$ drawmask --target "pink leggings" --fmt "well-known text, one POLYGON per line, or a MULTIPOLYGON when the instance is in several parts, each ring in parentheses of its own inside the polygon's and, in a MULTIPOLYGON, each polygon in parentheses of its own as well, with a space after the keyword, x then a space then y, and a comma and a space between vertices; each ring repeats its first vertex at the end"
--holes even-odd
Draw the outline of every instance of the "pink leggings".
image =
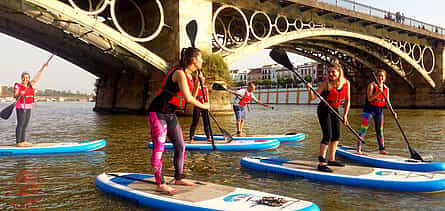
POLYGON ((153 148, 152 152, 151 161, 152 170, 155 176, 156 182, 159 185, 165 183, 162 173, 162 158, 164 150, 166 138, 168 135, 174 147, 174 158, 173 162, 175 169, 175 179, 179 180, 184 177, 183 172, 185 156, 185 144, 183 136, 182 130, 177 119, 176 114, 168 114, 156 112, 150 112, 147 118, 149 127, 151 128, 151 135, 153 144, 153 148))

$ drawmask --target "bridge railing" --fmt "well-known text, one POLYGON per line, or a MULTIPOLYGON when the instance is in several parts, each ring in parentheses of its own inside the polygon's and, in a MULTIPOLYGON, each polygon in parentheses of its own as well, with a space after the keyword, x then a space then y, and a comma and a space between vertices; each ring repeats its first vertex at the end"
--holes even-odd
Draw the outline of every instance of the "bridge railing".
POLYGON ((363 4, 348 0, 318 0, 319 2, 323 2, 343 8, 370 15, 371 16, 377 17, 390 20, 420 29, 426 30, 431 32, 440 34, 445 36, 445 28, 430 24, 407 17, 405 17, 403 13, 399 12, 394 13, 392 12, 376 8, 363 4))

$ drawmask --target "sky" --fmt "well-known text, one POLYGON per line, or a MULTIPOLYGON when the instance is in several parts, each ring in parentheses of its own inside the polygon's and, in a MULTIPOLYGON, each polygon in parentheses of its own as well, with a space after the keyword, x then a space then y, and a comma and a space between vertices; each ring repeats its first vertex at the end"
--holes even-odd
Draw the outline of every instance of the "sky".
MULTIPOLYGON (((1 71, 0 86, 11 86, 16 82, 20 82, 20 74, 24 71, 30 72, 32 78, 36 74, 45 61, 50 57, 50 53, 19 40, 0 33, 0 45, 4 51, 0 51, 0 65, 1 71)), ((73 92, 79 91, 82 93, 93 93, 94 85, 96 77, 77 66, 59 57, 55 56, 44 73, 36 88, 39 89, 71 90, 73 92)), ((354 0, 356 2, 368 5, 383 10, 389 10, 394 13, 398 11, 402 12, 407 17, 435 25, 437 25, 445 28, 445 0, 427 0, 423 1, 415 0, 354 0)), ((275 63, 268 56, 268 50, 262 50, 245 57, 231 65, 229 67, 234 69, 259 67, 263 65, 271 64, 275 63)), ((289 54, 291 61, 298 64, 310 61, 309 59, 296 55, 289 54)), ((335 0, 330 1, 335 2, 335 0)))

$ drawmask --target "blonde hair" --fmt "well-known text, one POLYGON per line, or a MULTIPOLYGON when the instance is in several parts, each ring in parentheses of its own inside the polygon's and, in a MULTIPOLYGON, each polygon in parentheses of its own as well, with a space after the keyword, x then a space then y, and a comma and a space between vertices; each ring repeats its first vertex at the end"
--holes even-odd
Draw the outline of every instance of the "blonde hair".
POLYGON ((334 69, 338 71, 339 73, 338 79, 335 81, 331 81, 328 76, 328 81, 333 83, 337 85, 339 85, 347 81, 344 79, 344 75, 343 70, 340 64, 336 63, 333 63, 328 67, 328 71, 330 69, 334 69))

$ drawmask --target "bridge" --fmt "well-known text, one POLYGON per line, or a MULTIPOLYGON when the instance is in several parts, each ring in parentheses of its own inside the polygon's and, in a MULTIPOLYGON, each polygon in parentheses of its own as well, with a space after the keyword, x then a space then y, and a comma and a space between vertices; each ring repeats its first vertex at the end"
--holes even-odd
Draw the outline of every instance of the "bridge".
MULTIPOLYGON (((398 107, 423 108, 445 108, 444 69, 445 29, 407 17, 347 0, 199 0, 87 0, 8 0, 0 2, 0 32, 25 41, 55 54, 81 67, 99 78, 96 84, 97 96, 94 110, 100 112, 145 112, 153 99, 167 69, 178 62, 180 48, 191 46, 185 31, 185 25, 192 20, 197 20, 198 26, 197 47, 210 53, 222 55, 228 64, 256 51, 277 46, 320 62, 327 63, 338 60, 345 70, 346 77, 351 81, 352 105, 359 106, 363 105, 366 86, 371 79, 370 73, 378 68, 388 69, 388 83, 392 90, 392 103, 398 107)), ((211 106, 222 110, 227 109, 229 105, 218 106, 218 102, 211 106)))

